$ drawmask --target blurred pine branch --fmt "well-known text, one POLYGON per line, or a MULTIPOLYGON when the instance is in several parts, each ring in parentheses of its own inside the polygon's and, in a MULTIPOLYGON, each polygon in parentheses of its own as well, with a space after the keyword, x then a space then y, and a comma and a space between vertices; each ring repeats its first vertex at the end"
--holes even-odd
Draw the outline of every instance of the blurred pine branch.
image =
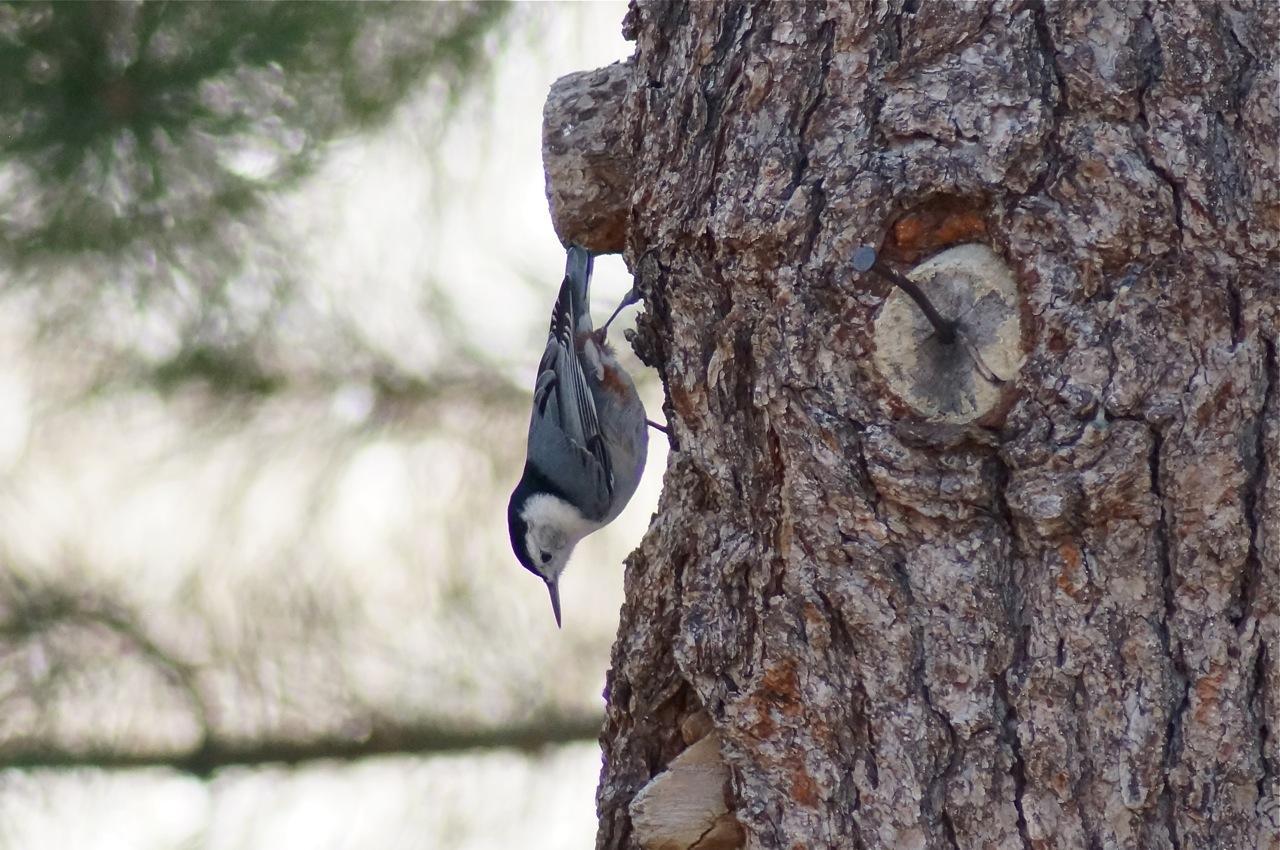
POLYGON ((509 6, 489 2, 417 3, 264 2, 246 3, 60 2, 0 5, 0 159, 0 251, 13 264, 48 254, 121 253, 140 242, 159 247, 206 237, 221 224, 254 208, 265 193, 290 184, 314 166, 325 141, 381 123, 408 94, 429 78, 446 106, 471 82, 494 52, 493 35, 509 6))
POLYGON ((534 752, 557 745, 582 741, 594 741, 599 735, 603 715, 535 718, 526 722, 474 728, 455 726, 398 724, 376 725, 348 738, 330 737, 291 740, 275 737, 254 741, 210 741, 196 751, 137 751, 128 749, 71 751, 58 747, 7 745, 0 749, 0 762, 5 768, 23 770, 84 768, 111 769, 166 768, 204 777, 224 768, 283 764, 292 766, 314 761, 349 761, 380 756, 431 755, 481 750, 512 749, 534 752))

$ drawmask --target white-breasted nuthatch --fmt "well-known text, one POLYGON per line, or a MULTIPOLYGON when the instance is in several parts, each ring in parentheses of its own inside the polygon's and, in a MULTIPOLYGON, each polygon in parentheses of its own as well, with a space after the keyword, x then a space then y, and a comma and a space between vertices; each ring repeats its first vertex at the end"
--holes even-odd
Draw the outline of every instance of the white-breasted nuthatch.
POLYGON ((558 627, 561 622, 558 581, 577 542, 617 518, 634 493, 644 469, 648 441, 646 413, 631 378, 606 342, 607 327, 622 307, 637 300, 634 289, 600 330, 593 329, 588 300, 593 258, 585 249, 569 245, 565 273, 551 319, 548 337, 535 385, 525 467, 508 505, 508 522, 512 547, 521 564, 546 582, 558 627))

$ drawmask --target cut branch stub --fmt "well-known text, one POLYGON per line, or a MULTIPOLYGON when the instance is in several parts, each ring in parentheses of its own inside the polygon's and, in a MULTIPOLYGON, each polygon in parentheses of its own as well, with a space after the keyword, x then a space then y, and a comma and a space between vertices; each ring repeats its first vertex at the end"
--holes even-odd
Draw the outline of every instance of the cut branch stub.
POLYGON ((946 250, 910 271, 905 277, 916 283, 941 315, 956 324, 956 339, 949 344, 939 339, 937 331, 917 304, 901 288, 891 291, 874 322, 875 365, 894 393, 916 413, 930 420, 960 424, 977 421, 998 408, 1012 390, 1012 382, 1022 364, 1021 317, 1018 288, 1010 270, 988 246, 971 243, 946 250))
POLYGON ((635 795, 629 809, 639 846, 645 850, 734 850, 743 846, 745 836, 739 823, 726 804, 725 791, 730 776, 720 754, 718 734, 711 732, 684 750, 659 774, 635 795))
POLYGON ((570 74, 552 84, 544 109, 542 147, 546 186, 553 226, 563 243, 577 243, 595 253, 617 253, 624 249, 633 171, 633 160, 625 122, 626 99, 632 67, 630 61, 595 70, 570 74))

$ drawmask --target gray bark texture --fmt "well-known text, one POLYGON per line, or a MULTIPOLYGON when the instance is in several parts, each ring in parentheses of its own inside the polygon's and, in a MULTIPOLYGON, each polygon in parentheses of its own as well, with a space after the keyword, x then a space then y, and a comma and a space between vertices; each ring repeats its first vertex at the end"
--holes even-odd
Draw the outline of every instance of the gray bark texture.
POLYGON ((636 2, 624 26, 637 45, 621 110, 630 177, 625 254, 647 303, 634 346, 663 376, 673 445, 658 515, 626 567, 626 597, 608 681, 598 848, 672 847, 637 830, 631 803, 689 744, 686 720, 706 712, 726 768, 725 807, 741 828, 698 848, 1272 848, 1279 847, 1280 385, 1280 203, 1277 4, 1259 2, 813 2, 636 2), (920 416, 876 367, 876 317, 890 289, 850 265, 854 249, 868 243, 904 274, 943 248, 964 243, 988 245, 1013 272, 1020 301, 1022 363, 993 414, 966 424, 920 416))

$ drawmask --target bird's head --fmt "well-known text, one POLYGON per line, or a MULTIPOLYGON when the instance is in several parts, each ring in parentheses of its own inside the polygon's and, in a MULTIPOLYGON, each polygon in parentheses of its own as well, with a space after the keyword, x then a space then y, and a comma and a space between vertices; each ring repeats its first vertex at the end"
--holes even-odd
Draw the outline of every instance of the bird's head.
POLYGON ((530 491, 523 480, 513 493, 508 508, 508 523, 512 549, 522 565, 544 581, 550 595, 557 626, 562 625, 558 583, 577 542, 592 529, 576 508, 554 493, 530 491))

